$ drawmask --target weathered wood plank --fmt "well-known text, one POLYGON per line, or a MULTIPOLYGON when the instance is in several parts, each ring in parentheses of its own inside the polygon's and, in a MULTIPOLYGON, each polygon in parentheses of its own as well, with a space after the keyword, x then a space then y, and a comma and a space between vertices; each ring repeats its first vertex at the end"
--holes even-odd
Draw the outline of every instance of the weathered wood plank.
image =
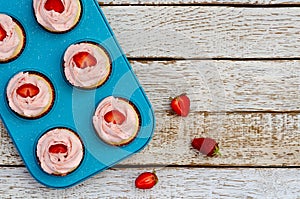
MULTIPOLYGON (((156 112, 157 126, 153 139, 147 147, 139 153, 122 162, 123 165, 191 165, 220 166, 300 166, 300 113, 225 113, 191 113, 188 118, 183 118, 161 112, 156 112), (191 148, 190 143, 193 138, 199 136, 212 137, 219 141, 222 157, 212 158, 208 158, 203 156, 191 148)), ((0 165, 23 165, 5 130, 1 128, 1 136, 0 165)))
POLYGON ((134 187, 134 180, 138 174, 144 171, 151 171, 153 168, 135 168, 107 170, 76 186, 65 190, 55 190, 46 188, 36 182, 24 168, 0 168, 0 181, 1 185, 0 192, 1 198, 103 198, 198 198, 283 198, 296 199, 300 197, 300 190, 299 186, 300 180, 300 169, 224 169, 202 168, 162 168, 157 170, 157 174, 159 178, 158 184, 152 190, 139 190, 134 187))
MULTIPOLYGON (((208 165, 220 165, 299 165, 299 145, 300 135, 299 131, 300 121, 299 117, 300 75, 300 61, 284 61, 280 62, 262 61, 237 62, 231 61, 214 61, 146 62, 132 62, 134 69, 150 99, 156 112, 157 124, 156 134, 148 148, 140 154, 124 162, 124 164, 138 164, 142 162, 146 164, 172 164, 187 165, 191 164, 208 165), (189 142, 193 137, 202 134, 207 136, 218 137, 225 153, 222 158, 213 161, 197 157, 196 153, 189 150, 189 142), (174 96, 183 92, 187 92, 191 98, 191 116, 185 119, 170 115, 169 108, 169 97, 174 96), (270 111, 279 113, 252 113, 248 111, 270 111), (286 110, 290 113, 282 113, 286 110), (235 111, 246 111, 246 113, 235 111)), ((0 164, 18 165, 22 163, 5 131, 1 125, 0 144, 0 164)))
POLYGON ((290 58, 299 57, 298 48, 300 41, 297 36, 300 31, 300 18, 299 14, 300 8, 296 7, 288 8, 260 8, 222 7, 214 6, 210 7, 192 6, 108 6, 103 8, 104 12, 124 50, 129 57, 160 57, 183 58, 290 58))
POLYGON ((121 0, 117 1, 111 0, 99 0, 97 1, 101 4, 100 5, 106 4, 105 5, 133 5, 155 5, 164 4, 162 5, 168 4, 172 5, 173 4, 217 4, 221 5, 224 4, 235 4, 254 5, 272 5, 276 4, 287 5, 294 4, 292 5, 299 4, 299 2, 298 1, 286 0, 153 0, 149 1, 143 0, 121 0))
POLYGON ((181 118, 158 113, 157 115, 157 127, 152 142, 140 153, 122 162, 122 164, 139 165, 151 164, 172 165, 205 165, 220 166, 224 165, 229 166, 300 166, 300 114, 258 114, 254 113, 238 114, 234 113, 226 114, 192 114, 187 118, 181 118), (212 137, 219 141, 222 156, 217 158, 210 158, 204 157, 190 147, 190 143, 193 138, 198 136, 212 137))
POLYGON ((192 111, 284 111, 300 111, 300 61, 248 61, 244 62, 238 61, 210 61, 187 61, 165 62, 132 62, 132 66, 151 101, 155 111, 168 110, 170 101, 168 100, 170 96, 175 96, 182 93, 188 93, 191 99, 192 103, 191 107, 192 111))

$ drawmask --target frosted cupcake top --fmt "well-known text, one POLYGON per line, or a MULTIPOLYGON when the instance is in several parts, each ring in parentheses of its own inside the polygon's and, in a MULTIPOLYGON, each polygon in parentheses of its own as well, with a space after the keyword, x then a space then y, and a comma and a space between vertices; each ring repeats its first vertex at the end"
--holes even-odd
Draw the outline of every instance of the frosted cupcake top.
POLYGON ((7 97, 9 104, 10 108, 17 113, 23 116, 28 117, 35 117, 41 114, 46 111, 49 107, 53 99, 53 91, 51 86, 49 82, 41 76, 35 74, 31 74, 28 72, 20 72, 11 79, 8 84, 7 89, 7 97))
POLYGON ((77 22, 78 21, 81 14, 81 5, 79 0, 33 0, 33 5, 36 18, 39 23, 45 28, 51 31, 58 32, 63 32, 68 30, 74 27, 77 22))
POLYGON ((81 162, 83 157, 83 146, 81 141, 75 133, 68 129, 62 128, 57 128, 49 131, 42 136, 39 140, 37 146, 36 153, 42 168, 46 173, 57 175, 65 175, 77 168, 81 162))
POLYGON ((17 49, 21 41, 18 34, 16 30, 17 25, 10 16, 4 14, 0 14, 0 61, 6 60, 13 56, 17 49))
POLYGON ((129 103, 122 99, 116 98, 111 96, 104 99, 98 106, 93 117, 93 123, 94 127, 98 134, 101 139, 108 143, 117 145, 119 144, 126 143, 130 139, 134 138, 139 128, 139 119, 138 115, 133 107, 129 103))
POLYGON ((100 85, 106 80, 110 73, 111 68, 110 67, 110 59, 108 55, 102 48, 95 44, 89 43, 83 42, 85 43, 74 44, 68 47, 64 55, 64 71, 66 79, 73 85, 77 87, 86 88, 94 88, 100 85))

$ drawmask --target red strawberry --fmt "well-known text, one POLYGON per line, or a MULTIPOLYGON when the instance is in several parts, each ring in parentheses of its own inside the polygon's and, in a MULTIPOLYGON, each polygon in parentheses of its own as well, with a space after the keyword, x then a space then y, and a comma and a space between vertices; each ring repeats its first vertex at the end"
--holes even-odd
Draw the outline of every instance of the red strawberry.
POLYGON ((54 10, 56 12, 60 13, 64 12, 65 9, 63 4, 61 0, 47 0, 44 6, 45 9, 49 11, 54 10))
POLYGON ((26 84, 24 84, 19 87, 16 91, 16 93, 20 96, 24 98, 28 97, 32 97, 31 98, 35 96, 39 93, 39 88, 36 86, 32 84, 28 83, 26 84))
POLYGON ((66 153, 68 150, 66 145, 62 144, 57 144, 55 145, 51 145, 49 149, 49 153, 56 153, 54 154, 62 153, 66 153))
POLYGON ((217 155, 221 155, 219 151, 218 143, 213 139, 211 138, 194 138, 191 144, 192 144, 192 147, 196 149, 201 152, 201 153, 210 157, 217 156, 217 155))
POLYGON ((7 33, 1 25, 0 26, 0 41, 3 41, 4 39, 7 35, 7 33))
POLYGON ((135 182, 135 186, 140 189, 150 189, 156 185, 158 181, 158 177, 156 176, 155 172, 145 172, 141 174, 136 178, 135 182))
POLYGON ((176 97, 172 99, 171 103, 171 107, 177 114, 177 115, 185 117, 189 114, 190 106, 190 100, 185 93, 181 95, 176 97))
POLYGON ((77 54, 73 56, 73 59, 75 63, 78 68, 82 68, 83 69, 87 67, 96 65, 97 63, 97 61, 95 57, 89 53, 87 52, 81 52, 77 53, 77 54))
POLYGON ((112 121, 112 123, 120 125, 121 124, 125 121, 126 118, 125 117, 122 113, 117 110, 113 110, 109 112, 104 115, 104 118, 106 122, 111 123, 112 121))

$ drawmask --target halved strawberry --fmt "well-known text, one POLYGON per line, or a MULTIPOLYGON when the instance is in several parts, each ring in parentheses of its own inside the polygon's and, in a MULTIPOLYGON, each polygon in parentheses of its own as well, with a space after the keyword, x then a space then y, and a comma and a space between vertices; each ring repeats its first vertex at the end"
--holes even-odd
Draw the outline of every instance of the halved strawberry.
POLYGON ((54 154, 62 153, 66 153, 68 150, 67 146, 63 144, 57 144, 55 145, 51 145, 49 149, 49 153, 56 153, 54 154))
POLYGON ((171 108, 177 113, 177 115, 185 117, 189 114, 190 108, 190 100, 187 96, 186 94, 182 94, 178 96, 172 99, 172 97, 171 100, 172 100, 170 106, 171 104, 171 108))
POLYGON ((221 155, 220 153, 218 144, 214 139, 210 138, 194 138, 191 143, 192 147, 196 149, 202 153, 203 154, 210 157, 221 155))
POLYGON ((1 25, 0 26, 0 41, 3 41, 4 39, 7 35, 7 33, 1 25))
POLYGON ((36 86, 32 84, 28 83, 26 84, 24 84, 19 87, 16 91, 18 95, 24 98, 28 97, 32 97, 31 98, 35 96, 39 93, 39 88, 36 86))
POLYGON ((117 110, 113 110, 109 112, 104 115, 104 118, 106 122, 120 125, 121 124, 125 121, 126 118, 125 117, 122 113, 117 110))
POLYGON ((75 63, 78 68, 82 68, 83 69, 90 66, 95 66, 97 63, 97 61, 95 57, 89 53, 87 52, 81 52, 77 53, 77 54, 73 56, 73 59, 75 63))
POLYGON ((63 4, 61 0, 47 0, 44 6, 45 9, 49 11, 54 10, 56 12, 60 13, 64 12, 65 9, 63 4))

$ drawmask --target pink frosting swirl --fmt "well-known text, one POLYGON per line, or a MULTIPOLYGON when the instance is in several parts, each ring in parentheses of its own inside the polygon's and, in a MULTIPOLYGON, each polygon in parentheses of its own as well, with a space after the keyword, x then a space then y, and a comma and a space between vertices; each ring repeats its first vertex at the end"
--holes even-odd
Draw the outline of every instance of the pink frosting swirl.
POLYGON ((133 139, 137 133, 139 128, 139 119, 137 114, 134 108, 129 103, 122 99, 116 98, 111 96, 104 99, 98 106, 93 117, 93 124, 96 131, 101 139, 110 144, 118 145, 121 144, 125 144, 133 139), (104 118, 105 115, 112 110, 116 110, 121 113, 125 116, 125 120, 120 124, 115 123, 111 122, 107 122, 104 118))
POLYGON ((64 57, 64 72, 67 79, 71 84, 78 87, 87 88, 92 88, 96 87, 100 84, 105 81, 110 73, 110 60, 107 54, 99 46, 89 43, 81 43, 75 44, 70 46, 66 51, 64 57), (83 68, 77 67, 77 66, 73 58, 78 52, 86 52, 93 56, 96 60, 96 64, 83 68))
POLYGON ((51 31, 57 32, 61 32, 66 31, 72 28, 77 22, 79 18, 81 10, 81 6, 79 0, 57 0, 55 1, 60 1, 63 5, 64 9, 62 13, 58 12, 57 13, 54 9, 50 10, 45 9, 45 5, 48 0, 33 0, 33 5, 35 13, 36 18, 37 20, 42 26, 51 31))
POLYGON ((12 110, 21 115, 27 117, 34 117, 38 116, 46 111, 49 107, 52 102, 53 98, 53 91, 49 83, 43 77, 36 74, 31 74, 27 72, 20 72, 11 79, 8 84, 7 89, 7 98, 10 106, 12 110), (37 87, 40 91, 36 95, 32 97, 28 96, 29 97, 24 97, 20 96, 17 92, 18 88, 25 84, 31 84, 37 87))
POLYGON ((38 158, 40 162, 40 165, 44 171, 50 174, 61 175, 65 175, 77 168, 81 162, 83 157, 83 146, 81 141, 75 133, 70 130, 63 128, 57 128, 49 131, 40 138, 37 145, 36 153, 38 158), (58 146, 58 145, 63 146, 67 149, 65 150, 61 151, 58 149, 54 150, 50 149, 58 146))
POLYGON ((17 32, 16 31, 16 27, 17 25, 10 16, 4 14, 0 14, 0 25, 6 32, 6 37, 1 41, 0 42, 0 60, 5 60, 10 58, 14 54, 18 47, 20 42, 21 41, 17 32))

